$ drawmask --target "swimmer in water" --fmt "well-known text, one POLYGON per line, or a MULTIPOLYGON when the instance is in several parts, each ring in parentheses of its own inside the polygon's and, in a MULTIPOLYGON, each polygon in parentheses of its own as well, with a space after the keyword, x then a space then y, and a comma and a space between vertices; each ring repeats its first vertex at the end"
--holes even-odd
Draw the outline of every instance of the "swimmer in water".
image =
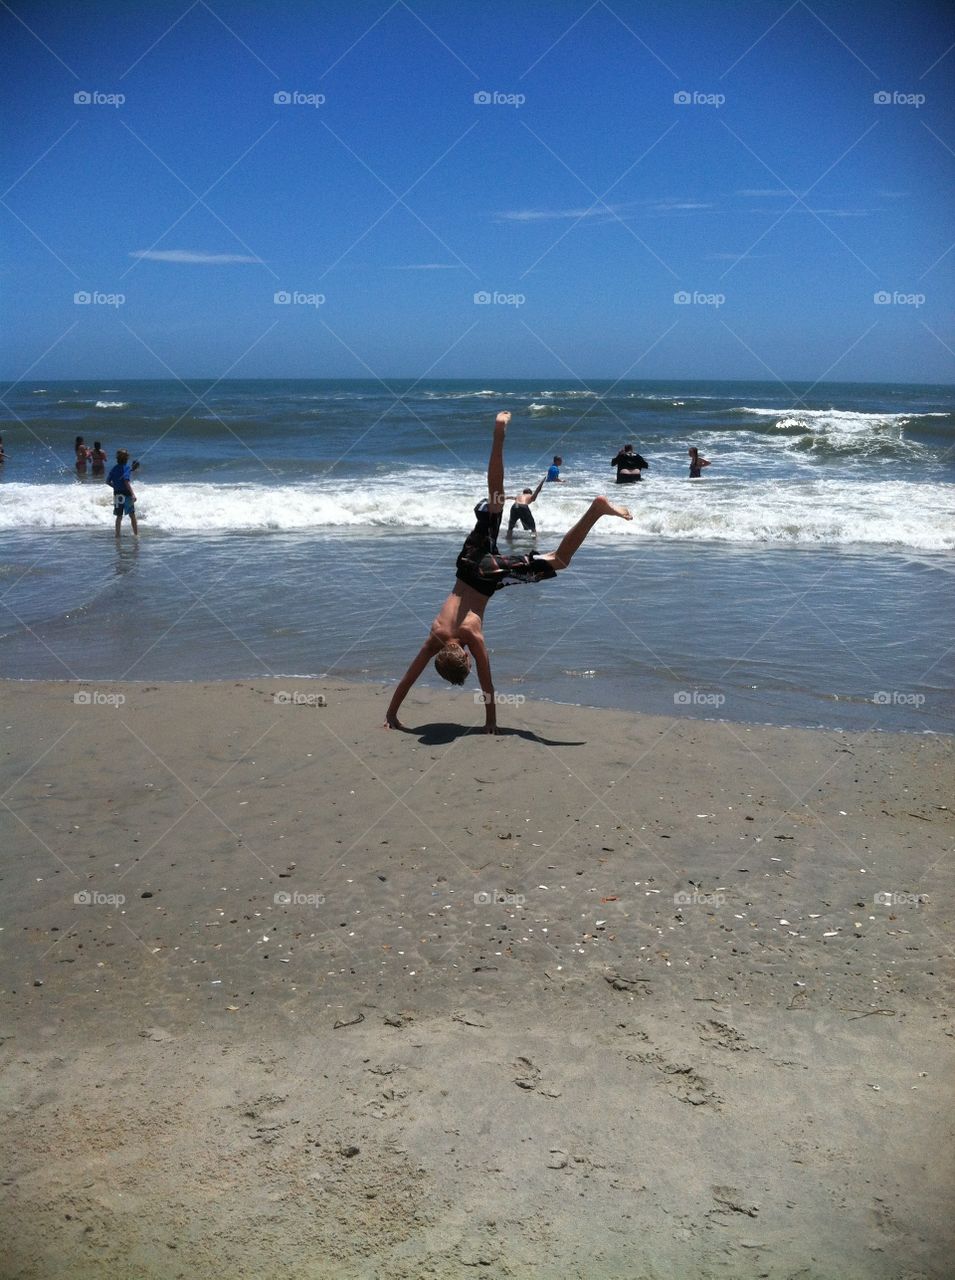
POLYGON ((523 529, 536 536, 536 524, 530 508, 539 496, 545 482, 543 479, 534 491, 525 487, 520 494, 513 497, 509 517, 508 527, 506 536, 509 540, 513 537, 515 526, 519 521, 523 529))
POLYGON ((638 482, 642 480, 642 470, 647 468, 649 464, 639 453, 635 453, 632 444, 626 444, 611 461, 611 465, 617 468, 616 483, 621 484, 638 482))
POLYGON ((108 454, 103 450, 100 441, 95 441, 92 451, 90 452, 91 470, 92 477, 105 478, 106 472, 105 467, 108 460, 108 454))
POLYGON ((688 450, 688 455, 690 459, 689 470, 689 478, 701 478, 702 472, 702 468, 710 466, 711 463, 700 455, 697 447, 690 447, 688 450))

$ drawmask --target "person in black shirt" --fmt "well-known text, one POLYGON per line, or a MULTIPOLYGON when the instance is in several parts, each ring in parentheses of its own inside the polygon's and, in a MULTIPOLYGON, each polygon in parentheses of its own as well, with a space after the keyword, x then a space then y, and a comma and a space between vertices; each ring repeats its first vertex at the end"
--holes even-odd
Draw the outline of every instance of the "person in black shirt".
POLYGON ((641 470, 647 468, 649 464, 639 453, 634 453, 632 444, 628 444, 611 460, 611 465, 617 467, 616 483, 620 484, 637 482, 642 479, 641 470))

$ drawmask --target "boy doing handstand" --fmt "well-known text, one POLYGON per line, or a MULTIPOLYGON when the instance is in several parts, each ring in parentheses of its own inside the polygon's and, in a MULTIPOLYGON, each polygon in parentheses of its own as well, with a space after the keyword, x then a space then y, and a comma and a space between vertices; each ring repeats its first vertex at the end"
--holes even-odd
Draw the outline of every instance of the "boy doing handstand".
POLYGON ((476 524, 463 545, 457 560, 455 585, 431 626, 428 637, 395 690, 386 715, 385 728, 405 729, 397 717, 401 703, 433 657, 436 671, 451 684, 462 685, 475 662, 486 711, 485 733, 497 733, 496 709, 490 663, 483 635, 483 614, 491 595, 505 586, 547 580, 566 568, 594 525, 603 515, 632 519, 628 508, 610 503, 606 497, 595 497, 586 512, 565 534, 556 551, 523 555, 500 555, 496 547, 505 497, 503 448, 510 412, 497 414, 487 474, 488 496, 475 507, 476 524))

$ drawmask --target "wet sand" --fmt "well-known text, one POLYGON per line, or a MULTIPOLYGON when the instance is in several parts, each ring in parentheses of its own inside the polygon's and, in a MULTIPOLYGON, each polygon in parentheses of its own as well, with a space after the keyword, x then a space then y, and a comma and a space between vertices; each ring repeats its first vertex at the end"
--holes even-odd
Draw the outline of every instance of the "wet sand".
POLYGON ((536 703, 501 708, 502 736, 485 738, 471 693, 413 692, 402 712, 412 734, 380 729, 390 690, 314 681, 259 680, 204 685, 4 684, 0 825, 3 885, 3 1096, 8 1147, 3 1203, 4 1275, 23 1277, 457 1277, 943 1280, 953 1257, 952 1190, 952 741, 939 737, 804 731, 669 719, 536 703))

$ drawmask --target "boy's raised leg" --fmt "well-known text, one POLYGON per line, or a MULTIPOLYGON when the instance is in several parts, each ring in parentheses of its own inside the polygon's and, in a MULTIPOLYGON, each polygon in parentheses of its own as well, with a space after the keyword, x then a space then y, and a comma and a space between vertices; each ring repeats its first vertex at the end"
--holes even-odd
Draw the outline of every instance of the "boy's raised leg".
POLYGON ((494 513, 503 511, 505 500, 504 445, 506 429, 511 417, 510 412, 504 411, 497 415, 495 423, 492 444, 487 473, 489 512, 494 513))

